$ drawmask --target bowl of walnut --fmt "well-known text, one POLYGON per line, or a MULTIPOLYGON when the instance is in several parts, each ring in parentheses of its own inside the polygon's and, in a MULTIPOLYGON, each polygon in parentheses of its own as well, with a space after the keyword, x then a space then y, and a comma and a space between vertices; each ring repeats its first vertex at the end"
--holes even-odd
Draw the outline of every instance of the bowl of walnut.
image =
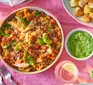
POLYGON ((84 25, 88 25, 87 26, 93 27, 93 0, 62 0, 63 5, 67 13, 73 18, 80 23, 84 25))

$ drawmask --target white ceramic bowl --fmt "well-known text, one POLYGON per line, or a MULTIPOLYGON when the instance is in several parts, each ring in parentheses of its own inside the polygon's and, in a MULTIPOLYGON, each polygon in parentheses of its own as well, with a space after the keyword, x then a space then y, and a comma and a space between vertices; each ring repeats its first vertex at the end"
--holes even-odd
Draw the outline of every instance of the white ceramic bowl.
MULTIPOLYGON (((4 65, 6 65, 15 71, 20 73, 29 74, 35 74, 40 73, 47 70, 48 69, 52 66, 53 66, 56 61, 57 61, 60 56, 63 49, 64 40, 64 36, 63 31, 61 25, 55 16, 49 12, 44 9, 37 7, 24 7, 22 8, 21 8, 17 10, 16 10, 9 15, 4 21, 1 26, 9 19, 13 18, 15 16, 16 12, 22 9, 36 10, 42 11, 46 14, 50 16, 54 19, 55 19, 55 20, 60 28, 61 28, 60 31, 61 29, 62 39, 61 43, 62 41, 61 46, 61 47, 59 52, 55 60, 49 65, 45 68, 39 71, 31 72, 24 72, 18 71, 18 70, 13 68, 6 63, 1 56, 2 61, 6 64, 4 65)), ((0 51, 0 53, 1 53, 1 52, 0 51)))
POLYGON ((93 37, 92 33, 89 32, 89 31, 82 28, 78 28, 74 30, 73 30, 67 35, 65 43, 65 48, 67 52, 73 59, 78 60, 85 60, 90 58, 93 54, 93 52, 88 56, 85 58, 79 59, 81 58, 77 58, 72 55, 71 54, 68 49, 68 47, 67 43, 70 36, 74 33, 78 31, 82 31, 87 33, 91 35, 92 39, 93 37))
POLYGON ((72 8, 69 4, 69 0, 61 0, 64 7, 67 13, 74 19, 78 22, 84 25, 91 27, 93 27, 93 22, 87 23, 83 22, 81 18, 83 17, 77 17, 75 16, 75 12, 74 8, 72 8))

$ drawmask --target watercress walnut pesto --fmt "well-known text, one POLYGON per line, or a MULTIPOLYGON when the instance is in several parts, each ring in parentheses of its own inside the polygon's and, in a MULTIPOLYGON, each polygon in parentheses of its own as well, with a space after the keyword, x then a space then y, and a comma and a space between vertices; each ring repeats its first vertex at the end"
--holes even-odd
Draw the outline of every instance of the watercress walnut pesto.
POLYGON ((9 20, 8 19, 6 23, 4 23, 0 30, 0 45, 2 49, 2 53, 1 54, 4 61, 7 62, 8 65, 20 71, 25 72, 32 72, 40 70, 45 68, 53 62, 56 58, 61 48, 62 38, 61 28, 60 28, 55 20, 50 16, 41 11, 35 10, 21 9, 23 10, 19 10, 13 18, 9 20))
POLYGON ((91 56, 92 58, 93 52, 93 35, 92 35, 90 31, 89 33, 89 31, 82 28, 78 28, 73 30, 67 35, 65 46, 66 46, 66 50, 67 52, 72 58, 80 61, 81 60, 85 60, 90 58, 91 56))
POLYGON ((69 38, 68 41, 67 45, 68 43, 68 48, 70 52, 74 57, 82 59, 88 57, 93 51, 93 40, 92 36, 89 36, 91 35, 86 32, 80 31, 76 31, 78 32, 74 32, 69 38))

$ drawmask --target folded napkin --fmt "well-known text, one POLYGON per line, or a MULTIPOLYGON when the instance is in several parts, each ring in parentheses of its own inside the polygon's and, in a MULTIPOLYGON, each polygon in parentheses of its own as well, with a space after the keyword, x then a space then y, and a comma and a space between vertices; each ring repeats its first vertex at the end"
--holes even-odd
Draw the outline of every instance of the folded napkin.
POLYGON ((12 6, 17 5, 25 1, 26 0, 9 0, 9 4, 12 6))
POLYGON ((7 4, 11 6, 14 6, 20 4, 25 1, 33 1, 31 0, 0 0, 2 2, 7 4))

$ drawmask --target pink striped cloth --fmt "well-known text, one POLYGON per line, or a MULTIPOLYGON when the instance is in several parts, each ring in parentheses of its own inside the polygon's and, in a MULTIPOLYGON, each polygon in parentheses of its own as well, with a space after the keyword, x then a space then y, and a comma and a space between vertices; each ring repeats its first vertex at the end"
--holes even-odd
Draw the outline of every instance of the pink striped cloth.
MULTIPOLYGON (((93 81, 90 77, 90 76, 87 71, 87 70, 85 72, 85 68, 88 69, 89 65, 92 68, 91 66, 93 66, 93 57, 90 58, 90 59, 83 61, 78 61, 71 58, 66 52, 65 47, 64 48, 60 57, 56 64, 54 65, 48 70, 39 74, 31 75, 20 74, 15 72, 8 68, 12 75, 14 80, 19 84, 17 85, 64 85, 58 81, 57 80, 55 77, 54 73, 55 67, 59 62, 65 60, 69 60, 75 63, 77 66, 79 70, 79 77, 76 83, 78 84, 81 83, 93 83, 93 81)), ((2 4, 4 3, 0 3, 0 21, 3 21, 7 16, 7 15, 16 9, 21 8, 19 7, 31 6, 35 6, 43 8, 49 11, 53 14, 54 14, 61 24, 63 28, 65 39, 67 35, 71 30, 78 28, 83 28, 90 31, 93 35, 93 28, 92 28, 82 25, 73 19, 68 15, 64 9, 62 4, 61 1, 62 0, 34 0, 34 1, 24 5, 20 5, 12 7, 11 7, 7 5, 2 4)), ((12 85, 6 80, 4 80, 5 84, 8 85, 12 85)), ((1 64, 3 64, 2 62, 1 60, 1 64)), ((66 83, 65 85, 67 85, 66 83)))

